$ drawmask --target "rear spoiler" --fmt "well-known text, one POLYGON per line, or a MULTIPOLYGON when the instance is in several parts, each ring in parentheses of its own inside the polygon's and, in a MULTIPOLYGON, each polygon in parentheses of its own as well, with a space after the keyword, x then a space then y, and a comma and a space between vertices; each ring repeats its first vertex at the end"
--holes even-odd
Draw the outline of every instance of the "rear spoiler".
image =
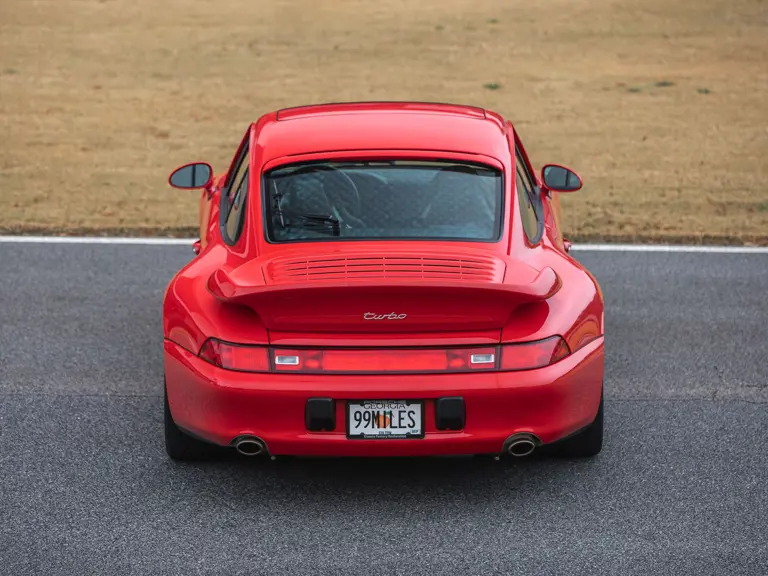
POLYGON ((261 300, 265 303, 278 294, 301 298, 310 298, 315 294, 320 294, 342 290, 351 293, 385 291, 394 293, 410 291, 420 292, 434 290, 462 293, 465 297, 482 298, 489 297, 494 299, 507 300, 516 305, 547 300, 559 291, 562 285, 561 279, 551 267, 544 267, 531 282, 518 284, 512 283, 445 282, 434 280, 413 282, 413 279, 379 279, 348 281, 304 281, 291 284, 269 285, 265 283, 263 277, 254 277, 249 273, 246 278, 237 278, 238 268, 231 273, 219 268, 210 276, 207 284, 210 292, 222 302, 258 307, 261 300))

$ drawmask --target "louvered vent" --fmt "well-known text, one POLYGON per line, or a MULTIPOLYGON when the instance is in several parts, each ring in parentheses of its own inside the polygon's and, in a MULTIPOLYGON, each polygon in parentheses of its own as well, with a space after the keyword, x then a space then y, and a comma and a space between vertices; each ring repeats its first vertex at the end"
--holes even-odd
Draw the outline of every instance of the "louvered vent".
POLYGON ((442 256, 408 256, 389 255, 380 257, 374 256, 326 256, 306 259, 274 260, 268 263, 265 268, 266 279, 269 284, 286 284, 300 282, 345 281, 383 279, 410 279, 416 282, 420 280, 432 281, 436 280, 451 281, 502 282, 504 271, 503 262, 490 258, 453 258, 442 256))

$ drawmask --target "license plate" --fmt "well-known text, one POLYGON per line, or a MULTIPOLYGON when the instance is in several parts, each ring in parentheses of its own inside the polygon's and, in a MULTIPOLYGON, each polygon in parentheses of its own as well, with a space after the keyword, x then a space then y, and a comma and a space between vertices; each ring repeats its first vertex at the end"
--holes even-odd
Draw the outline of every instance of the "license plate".
POLYGON ((347 405, 347 437, 351 439, 396 439, 423 438, 423 402, 411 400, 379 400, 372 401, 350 401, 347 405))

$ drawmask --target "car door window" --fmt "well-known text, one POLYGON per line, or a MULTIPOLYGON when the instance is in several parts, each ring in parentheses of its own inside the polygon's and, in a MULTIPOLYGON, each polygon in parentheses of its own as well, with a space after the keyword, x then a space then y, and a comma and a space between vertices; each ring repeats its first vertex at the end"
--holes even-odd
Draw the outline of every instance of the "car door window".
POLYGON ((229 244, 235 244, 241 235, 245 217, 245 210, 248 188, 248 170, 249 164, 248 147, 246 146, 241 154, 240 162, 224 190, 221 215, 224 224, 223 228, 225 239, 229 244))
POLYGON ((537 204, 538 199, 536 186, 529 174, 525 165, 519 154, 516 154, 516 174, 517 192, 522 222, 525 233, 529 241, 533 244, 537 243, 540 239, 542 228, 538 215, 537 204))

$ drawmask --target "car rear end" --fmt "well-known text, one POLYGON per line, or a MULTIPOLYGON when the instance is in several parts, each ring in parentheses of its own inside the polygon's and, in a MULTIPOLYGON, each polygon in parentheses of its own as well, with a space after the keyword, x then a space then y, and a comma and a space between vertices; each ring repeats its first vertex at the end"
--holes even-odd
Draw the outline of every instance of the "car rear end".
POLYGON ((360 246, 313 256, 281 256, 253 260, 228 273, 212 274, 207 286, 208 297, 240 309, 244 324, 258 323, 265 340, 259 345, 208 337, 195 353, 166 340, 166 371, 175 422, 188 433, 223 446, 241 447, 244 453, 328 456, 401 456, 502 453, 517 449, 520 455, 579 431, 594 420, 600 403, 603 365, 603 343, 598 334, 575 351, 559 333, 541 338, 542 315, 562 288, 562 280, 550 267, 540 270, 466 247, 462 256, 446 257, 441 250, 420 251, 384 244, 360 252, 360 246), (515 341, 504 341, 503 330, 511 325, 518 331, 515 341))

